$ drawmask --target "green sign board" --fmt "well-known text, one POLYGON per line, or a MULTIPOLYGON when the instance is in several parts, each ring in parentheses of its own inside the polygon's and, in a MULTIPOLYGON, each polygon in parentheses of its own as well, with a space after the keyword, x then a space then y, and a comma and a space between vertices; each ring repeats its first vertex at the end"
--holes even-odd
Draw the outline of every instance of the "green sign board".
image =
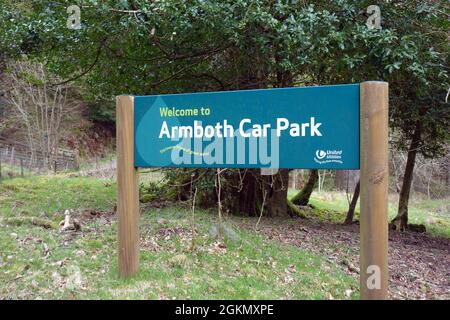
POLYGON ((341 169, 359 169, 360 101, 360 84, 355 84, 343 85, 234 91, 144 96, 136 96, 134 101, 135 167, 171 167, 268 168, 341 169))

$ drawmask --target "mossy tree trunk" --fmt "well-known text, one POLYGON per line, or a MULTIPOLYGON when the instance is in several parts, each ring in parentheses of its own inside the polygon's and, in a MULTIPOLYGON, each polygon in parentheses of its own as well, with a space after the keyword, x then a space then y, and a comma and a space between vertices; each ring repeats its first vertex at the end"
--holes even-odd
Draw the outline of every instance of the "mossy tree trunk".
POLYGON ((318 170, 316 169, 312 169, 314 170, 310 170, 310 174, 307 182, 304 186, 291 200, 292 203, 296 205, 303 206, 307 205, 309 201, 310 197, 317 182, 318 178, 318 170))

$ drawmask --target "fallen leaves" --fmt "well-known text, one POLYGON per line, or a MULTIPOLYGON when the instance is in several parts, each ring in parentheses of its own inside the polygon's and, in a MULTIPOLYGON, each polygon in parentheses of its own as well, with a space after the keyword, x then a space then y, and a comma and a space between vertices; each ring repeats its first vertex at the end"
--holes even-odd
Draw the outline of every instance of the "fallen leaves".
POLYGON ((53 271, 52 274, 53 284, 55 288, 62 292, 66 290, 76 291, 77 290, 86 290, 80 268, 75 265, 69 265, 63 270, 66 275, 62 275, 59 271, 53 271))
MULTIPOLYGON (((398 299, 450 299, 450 239, 434 237, 425 234, 408 232, 402 233, 389 231, 389 272, 390 276, 389 285, 391 298, 398 299)), ((302 220, 300 224, 292 224, 292 220, 270 219, 261 223, 259 232, 269 239, 274 239, 282 243, 287 243, 317 254, 326 256, 329 263, 341 267, 349 274, 355 277, 359 277, 359 225, 342 225, 330 223, 317 223, 313 221, 302 220)), ((240 225, 243 229, 252 230, 253 225, 252 220, 240 225)), ((345 296, 350 298, 353 293, 352 289, 345 290, 345 296)), ((287 282, 291 281, 289 275, 282 281, 287 282)))
POLYGON ((227 251, 227 246, 223 243, 219 241, 214 241, 212 244, 207 247, 206 251, 211 254, 218 254, 222 255, 226 253, 227 251))

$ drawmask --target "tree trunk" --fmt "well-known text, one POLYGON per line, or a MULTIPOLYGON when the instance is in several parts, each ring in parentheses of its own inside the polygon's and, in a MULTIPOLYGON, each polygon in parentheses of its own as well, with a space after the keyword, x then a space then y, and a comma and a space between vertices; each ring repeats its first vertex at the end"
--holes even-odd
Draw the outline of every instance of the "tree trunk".
POLYGON ((445 159, 444 167, 445 177, 445 182, 446 186, 450 186, 450 148, 447 148, 447 155, 445 159))
POLYGON ((292 203, 296 205, 304 206, 308 204, 311 195, 318 179, 318 170, 316 169, 312 169, 314 170, 310 170, 310 174, 307 182, 304 186, 291 200, 292 203))
POLYGON ((413 176, 414 169, 417 151, 420 144, 421 128, 419 121, 416 126, 415 131, 412 138, 410 147, 408 151, 408 154, 402 186, 400 193, 399 201, 398 210, 397 216, 392 220, 392 224, 395 230, 403 231, 407 228, 408 220, 408 205, 413 176))
POLYGON ((287 196, 289 177, 289 170, 283 169, 273 176, 265 176, 261 175, 259 170, 255 169, 248 169, 239 171, 230 170, 226 171, 223 184, 223 207, 225 212, 247 216, 258 216, 262 214, 265 216, 288 216, 287 196))
POLYGON ((357 202, 359 197, 360 191, 360 181, 358 181, 355 187, 353 195, 351 202, 349 206, 349 210, 348 210, 346 218, 344 222, 344 224, 351 224, 353 221, 354 214, 357 202))
MULTIPOLYGON (((230 212, 239 213, 250 216, 258 216, 262 214, 266 216, 279 216, 288 215, 287 193, 289 184, 289 170, 285 169, 279 170, 277 174, 270 176, 261 175, 260 170, 252 169, 247 170, 244 179, 239 171, 230 171, 235 173, 228 176, 226 183, 229 188, 227 194, 227 201, 223 203, 230 212), (237 184, 241 187, 236 188, 237 184)), ((268 85, 269 66, 264 64, 258 64, 258 68, 254 67, 254 60, 248 62, 239 77, 241 82, 237 89, 257 89, 266 88, 268 85)), ((293 83, 293 77, 291 73, 287 71, 278 71, 276 74, 277 78, 276 87, 290 87, 293 83)), ((252 52, 248 51, 249 57, 253 57, 252 52)), ((281 59, 281 56, 275 55, 277 60, 281 59)))
MULTIPOLYGON (((277 174, 272 176, 266 176, 261 174, 259 169, 228 169, 221 174, 222 179, 221 188, 221 203, 224 214, 240 214, 246 216, 280 216, 289 214, 287 198, 287 193, 289 184, 289 170, 285 169, 279 170, 277 174)), ((262 61, 257 61, 258 53, 252 54, 253 47, 249 47, 247 53, 249 60, 242 64, 242 69, 236 76, 236 84, 234 84, 228 89, 256 89, 267 88, 270 84, 276 87, 289 87, 293 85, 293 76, 289 72, 281 70, 276 74, 277 78, 276 83, 272 83, 271 70, 268 64, 262 61)), ((198 192, 196 201, 199 206, 211 206, 217 199, 217 195, 212 188, 207 188, 198 192)), ((188 195, 190 186, 187 182, 187 190, 178 187, 180 193, 188 195)), ((187 175, 188 182, 194 179, 189 175, 187 175)), ((184 185, 183 181, 176 181, 178 185, 184 185)), ((282 57, 276 57, 281 61, 282 57)), ((236 58, 242 58, 238 55, 236 58)))
POLYGON ((268 195, 266 198, 266 211, 268 216, 285 216, 288 214, 287 201, 287 197, 289 177, 289 170, 285 169, 281 169, 277 175, 273 176, 265 176, 266 186, 261 189, 266 190, 268 195))

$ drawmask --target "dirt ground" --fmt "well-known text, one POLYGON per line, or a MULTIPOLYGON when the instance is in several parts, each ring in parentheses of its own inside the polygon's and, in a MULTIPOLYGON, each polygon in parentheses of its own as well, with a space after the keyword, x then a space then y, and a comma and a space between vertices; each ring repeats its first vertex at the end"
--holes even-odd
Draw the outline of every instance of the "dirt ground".
MULTIPOLYGON (((400 233, 390 230, 389 235, 389 290, 391 299, 450 299, 450 239, 434 237, 421 233, 409 232, 400 233)), ((269 238, 323 255, 340 266, 348 273, 359 278, 359 224, 343 225, 306 220, 278 219, 265 218, 261 221, 259 229, 260 233, 269 238)), ((254 229, 255 225, 254 221, 239 222, 240 227, 248 229, 254 229)))

